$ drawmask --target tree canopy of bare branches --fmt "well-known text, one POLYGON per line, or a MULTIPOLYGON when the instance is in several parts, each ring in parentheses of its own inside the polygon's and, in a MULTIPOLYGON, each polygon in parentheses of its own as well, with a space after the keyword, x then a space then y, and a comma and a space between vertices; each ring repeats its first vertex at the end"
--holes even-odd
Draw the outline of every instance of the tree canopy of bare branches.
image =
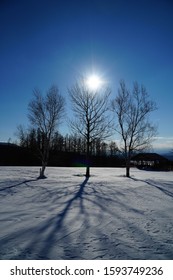
POLYGON ((39 150, 42 162, 42 167, 40 171, 40 178, 44 178, 44 173, 47 163, 49 157, 49 153, 51 141, 56 129, 57 125, 59 125, 64 115, 65 101, 63 97, 59 92, 57 86, 51 86, 44 97, 41 93, 39 89, 35 89, 33 93, 34 94, 33 99, 29 102, 28 109, 29 112, 28 117, 32 127, 36 128, 40 131, 41 139, 41 147, 39 147, 39 150))
POLYGON ((134 83, 132 93, 128 90, 124 81, 122 80, 119 87, 118 94, 112 103, 112 107, 114 112, 116 113, 117 119, 116 131, 120 134, 122 141, 121 151, 123 152, 125 158, 126 164, 126 176, 129 177, 130 175, 130 161, 132 154, 136 151, 144 150, 148 148, 153 140, 157 133, 157 128, 149 119, 150 113, 157 109, 155 102, 149 99, 149 96, 144 86, 140 85, 136 82, 134 83))
POLYGON ((73 132, 79 134, 85 139, 87 148, 86 155, 87 166, 86 171, 86 177, 90 177, 90 165, 89 163, 90 149, 92 142, 98 139, 102 140, 107 138, 112 134, 111 127, 111 123, 109 111, 109 104, 110 90, 106 89, 98 91, 93 91, 88 88, 84 81, 76 83, 70 90, 69 88, 69 93, 73 109, 74 115, 74 120, 70 121, 70 125, 73 132))

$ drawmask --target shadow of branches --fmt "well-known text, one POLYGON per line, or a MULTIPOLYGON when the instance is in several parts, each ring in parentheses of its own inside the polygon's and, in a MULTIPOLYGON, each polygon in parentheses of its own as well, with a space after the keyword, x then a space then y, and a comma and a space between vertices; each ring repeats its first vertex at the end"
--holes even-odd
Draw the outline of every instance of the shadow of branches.
POLYGON ((143 180, 132 177, 130 177, 132 180, 137 181, 143 182, 150 186, 154 187, 159 190, 166 195, 170 197, 173 197, 173 184, 170 184, 170 182, 165 182, 164 180, 164 184, 161 186, 157 185, 159 184, 151 180, 143 180))
MULTIPOLYGON (((62 187, 54 188, 51 182, 45 186, 41 186, 39 190, 33 198, 35 204, 37 201, 43 203, 47 202, 50 207, 43 212, 50 211, 42 221, 39 216, 39 223, 34 222, 27 228, 21 228, 5 236, 0 242, 1 253, 0 258, 5 256, 5 249, 7 245, 15 248, 16 252, 9 255, 9 259, 51 259, 55 256, 59 257, 55 259, 139 259, 147 259, 154 258, 165 248, 169 245, 170 239, 167 239, 165 244, 161 244, 159 240, 154 235, 147 232, 147 222, 153 223, 153 217, 147 216, 147 213, 129 202, 134 200, 136 193, 134 192, 125 193, 114 185, 109 186, 99 181, 94 183, 86 178, 81 184, 77 185, 68 182, 67 187, 62 187), (153 244, 154 256, 151 251, 150 244, 153 244), (130 200, 128 195, 131 195, 130 200), (144 221, 139 223, 138 221, 144 221)), ((166 256, 162 253, 165 258, 172 258, 171 247, 166 256)), ((32 180, 27 180, 23 182, 29 186, 32 180)), ((148 182, 140 180, 148 184, 155 184, 152 182, 148 182)), ((21 183, 10 187, 18 187, 21 183)), ((139 179, 132 178, 134 181, 139 179)))
POLYGON ((0 189, 0 192, 7 191, 7 192, 12 189, 16 188, 23 185, 24 184, 25 184, 39 180, 37 179, 28 179, 30 180, 25 180, 19 183, 11 185, 12 186, 8 186, 0 189))
MULTIPOLYGON (((71 198, 66 201, 63 202, 63 207, 61 212, 49 219, 45 221, 40 225, 35 228, 31 228, 30 231, 32 232, 32 236, 28 237, 30 241, 24 249, 24 250, 19 253, 20 254, 15 256, 15 259, 23 259, 23 257, 27 254, 28 256, 28 252, 31 252, 36 249, 39 242, 40 242, 40 238, 44 238, 44 245, 40 247, 37 253, 40 257, 38 258, 44 259, 48 259, 49 251, 51 250, 57 236, 57 233, 61 231, 61 230, 63 226, 63 239, 65 236, 67 240, 67 235, 65 227, 63 224, 66 217, 71 208, 73 203, 78 200, 80 205, 80 209, 81 213, 84 213, 83 198, 84 193, 84 189, 88 181, 87 177, 80 185, 78 189, 75 193, 73 193, 71 198), (47 237, 46 238, 42 237, 45 235, 47 237)), ((16 232, 17 233, 13 234, 13 238, 20 238, 20 236, 25 235, 29 235, 25 229, 24 230, 16 232)), ((59 195, 59 192, 53 193, 54 197, 54 202, 55 200, 59 205, 58 200, 63 197, 59 195)), ((45 188, 44 196, 46 195, 48 200, 49 197, 50 199, 50 193, 52 194, 51 192, 46 189, 45 188)), ((11 237, 5 239, 0 245, 3 245, 4 241, 7 242, 11 240, 11 237)), ((12 188, 20 185, 23 183, 20 183, 9 187, 12 188)), ((25 183, 29 183, 27 182, 35 181, 33 180, 29 180, 22 182, 25 183)), ((76 220, 76 218, 74 215, 74 219, 76 220)), ((68 197, 71 195, 69 194, 67 196, 68 197)), ((64 197, 66 197, 66 196, 65 194, 64 197)))

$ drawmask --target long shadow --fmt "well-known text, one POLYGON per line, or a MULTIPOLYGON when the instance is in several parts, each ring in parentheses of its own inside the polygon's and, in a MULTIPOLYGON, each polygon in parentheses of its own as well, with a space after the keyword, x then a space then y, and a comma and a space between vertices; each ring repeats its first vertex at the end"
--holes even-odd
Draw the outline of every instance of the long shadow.
POLYGON ((173 192, 171 192, 171 191, 166 189, 163 187, 161 187, 157 185, 156 184, 146 180, 142 180, 131 177, 130 177, 132 180, 137 181, 143 182, 147 184, 156 188, 161 191, 166 195, 171 196, 169 197, 173 197, 173 192))
MULTIPOLYGON (((48 259, 51 251, 55 245, 57 246, 56 251, 61 249, 57 247, 69 244, 69 246, 73 252, 73 256, 78 256, 78 260, 82 254, 78 250, 82 244, 78 247, 73 246, 71 242, 72 241, 68 227, 66 231, 66 218, 77 200, 79 203, 79 211, 75 214, 74 220, 81 213, 86 213, 81 217, 88 219, 88 212, 83 202, 87 201, 98 207, 101 211, 96 212, 101 223, 103 213, 107 213, 116 217, 115 221, 122 220, 122 225, 125 227, 126 231, 134 235, 132 240, 136 239, 139 245, 144 245, 148 242, 154 242, 155 249, 157 245, 157 240, 152 239, 152 236, 148 235, 142 227, 140 228, 133 220, 127 219, 126 215, 121 215, 121 211, 113 213, 111 207, 112 203, 116 203, 121 206, 121 209, 126 210, 125 213, 134 210, 131 206, 124 204, 120 201, 113 198, 109 199, 106 195, 106 191, 100 193, 99 191, 94 191, 94 196, 89 197, 87 190, 85 187, 88 181, 87 177, 78 187, 77 191, 69 194, 73 196, 63 203, 63 208, 61 212, 45 221, 39 226, 28 231, 28 229, 15 234, 16 237, 26 235, 30 240, 23 250, 14 259, 26 259, 29 253, 33 258, 33 251, 39 259, 48 259)), ((113 242, 116 242, 116 246, 124 242, 122 235, 122 240, 118 234, 118 239, 112 241, 107 229, 102 232, 99 226, 98 230, 95 229, 96 234, 95 238, 100 239, 100 249, 105 250, 105 244, 107 244, 107 248, 112 248, 112 259, 115 259, 116 255, 114 251, 115 246, 113 242)), ((124 252, 124 256, 128 256, 129 259, 134 259, 133 252, 129 249, 127 253, 124 252)), ((85 225, 81 232, 80 237, 81 241, 87 233, 85 225)), ((116 250, 122 255, 121 248, 116 247, 116 250)), ((152 184, 152 183, 132 178, 134 180, 152 184)), ((173 253, 167 253, 167 257, 171 258, 173 253)), ((90 216, 96 214, 91 210, 90 216)), ((62 259, 67 256, 63 253, 62 253, 62 259)), ((128 238, 127 240, 127 250, 129 247, 128 238)), ((2 240, 1 244, 3 245, 4 241, 2 240)), ((12 235, 10 238, 15 238, 12 235)), ((158 242, 158 247, 161 245, 158 242)), ((158 187, 155 184, 154 187, 158 187)), ((80 238, 78 243, 80 244, 80 238)), ((70 258, 73 258, 71 254, 70 258)))
POLYGON ((3 191, 12 189, 19 186, 23 184, 26 184, 30 182, 36 181, 39 179, 31 179, 29 180, 25 180, 21 182, 14 185, 8 186, 0 189, 0 192, 3 191))
MULTIPOLYGON (((86 178, 82 183, 79 188, 79 189, 75 195, 70 199, 67 202, 63 210, 60 214, 57 215, 56 220, 54 224, 54 226, 51 231, 47 237, 44 243, 49 245, 45 247, 41 250, 40 255, 42 255, 47 256, 52 245, 54 241, 54 239, 56 232, 60 230, 63 224, 63 222, 68 213, 69 210, 72 204, 75 200, 80 199, 81 212, 82 211, 83 213, 83 203, 81 203, 82 199, 83 199, 84 189, 87 183, 89 178, 86 178)), ((42 230, 41 231, 42 233, 42 230)))
MULTIPOLYGON (((66 202, 64 207, 62 211, 56 216, 50 219, 40 227, 39 228, 36 235, 35 239, 30 242, 24 250, 25 251, 27 250, 32 251, 37 245, 37 243, 40 239, 40 235, 43 235, 43 233, 49 230, 50 230, 47 236, 44 240, 44 247, 40 249, 39 254, 39 256, 45 256, 42 258, 47 259, 48 257, 49 251, 51 250, 55 240, 55 236, 58 231, 62 228, 64 220, 70 210, 70 208, 74 202, 75 201, 79 199, 80 200, 80 204, 81 212, 84 212, 83 201, 82 203, 83 199, 84 189, 87 183, 89 178, 86 178, 81 184, 78 190, 73 197, 66 202)), ((20 255, 22 254, 20 251, 20 255)))

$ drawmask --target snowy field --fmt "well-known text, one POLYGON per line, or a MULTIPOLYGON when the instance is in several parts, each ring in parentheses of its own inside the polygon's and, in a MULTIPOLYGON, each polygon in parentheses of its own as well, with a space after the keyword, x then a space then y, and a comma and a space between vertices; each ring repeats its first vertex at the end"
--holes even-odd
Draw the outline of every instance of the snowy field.
POLYGON ((81 168, 47 168, 46 174, 49 178, 42 180, 36 180, 39 172, 39 167, 0 167, 0 259, 107 259, 173 259, 173 172, 153 172, 131 169, 132 178, 124 178, 125 170, 120 168, 91 168, 91 178, 87 181, 83 175, 85 170, 81 168))

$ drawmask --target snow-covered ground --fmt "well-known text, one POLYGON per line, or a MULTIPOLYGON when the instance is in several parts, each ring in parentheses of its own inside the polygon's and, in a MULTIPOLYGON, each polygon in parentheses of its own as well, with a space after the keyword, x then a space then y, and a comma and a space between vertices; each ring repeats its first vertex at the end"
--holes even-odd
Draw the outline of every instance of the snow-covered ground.
POLYGON ((46 174, 49 178, 42 180, 36 180, 38 173, 38 167, 0 167, 0 259, 173 259, 173 172, 153 172, 131 169, 132 178, 124 178, 125 170, 120 168, 91 168, 91 178, 87 181, 83 175, 85 170, 81 168, 47 168, 46 174))

